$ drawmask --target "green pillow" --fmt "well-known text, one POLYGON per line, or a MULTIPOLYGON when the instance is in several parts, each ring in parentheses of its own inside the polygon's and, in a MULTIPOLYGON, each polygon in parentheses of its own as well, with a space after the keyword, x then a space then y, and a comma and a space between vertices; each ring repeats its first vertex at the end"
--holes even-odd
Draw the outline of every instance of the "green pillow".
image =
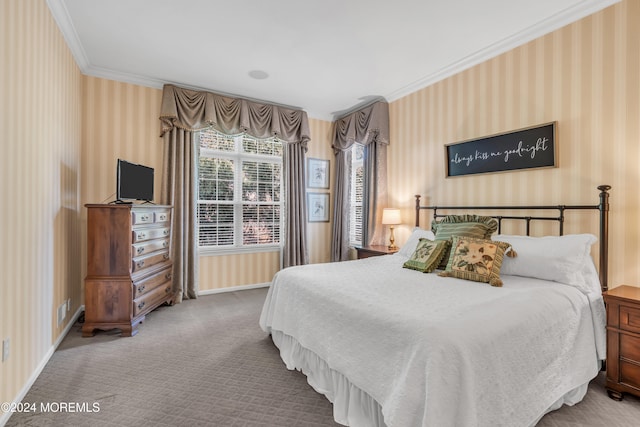
POLYGON ((411 256, 409 260, 404 263, 403 267, 427 273, 432 272, 438 266, 445 254, 450 243, 448 240, 436 241, 432 241, 425 238, 421 238, 414 252, 411 256))
MULTIPOLYGON (((492 234, 496 232, 498 225, 497 221, 492 217, 473 215, 449 215, 438 221, 432 221, 432 230, 435 234, 435 240, 447 240, 451 241, 454 236, 462 236, 483 239, 490 239, 492 234)), ((448 249, 445 255, 437 268, 445 269, 450 253, 448 249)))
POLYGON ((492 234, 496 232, 498 227, 498 222, 494 217, 470 214, 463 214, 461 215, 447 215, 438 220, 434 220, 431 225, 433 233, 436 233, 438 227, 442 224, 476 223, 485 225, 485 236, 482 238, 489 239, 492 234))
POLYGON ((488 283, 499 288, 503 284, 499 275, 505 251, 512 245, 508 243, 490 240, 466 237, 454 236, 451 251, 445 271, 439 273, 439 276, 446 277, 455 277, 463 279, 488 283))

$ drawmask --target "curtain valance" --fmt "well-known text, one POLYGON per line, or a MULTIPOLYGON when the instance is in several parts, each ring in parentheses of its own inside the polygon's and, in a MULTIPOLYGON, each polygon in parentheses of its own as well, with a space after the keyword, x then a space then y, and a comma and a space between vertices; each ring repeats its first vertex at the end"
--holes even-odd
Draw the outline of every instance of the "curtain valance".
POLYGON ((339 119, 335 123, 335 131, 334 140, 332 146, 335 152, 348 149, 356 142, 367 145, 374 141, 387 145, 389 144, 389 116, 388 103, 384 101, 378 101, 370 105, 339 119))
POLYGON ((174 128, 178 128, 191 131, 202 129, 211 126, 222 133, 231 134, 245 133, 258 138, 268 138, 274 136, 288 143, 299 143, 306 147, 310 137, 307 113, 301 110, 295 110, 280 106, 255 102, 240 98, 233 98, 210 92, 190 90, 167 84, 163 89, 160 119, 161 123, 161 136, 174 128))

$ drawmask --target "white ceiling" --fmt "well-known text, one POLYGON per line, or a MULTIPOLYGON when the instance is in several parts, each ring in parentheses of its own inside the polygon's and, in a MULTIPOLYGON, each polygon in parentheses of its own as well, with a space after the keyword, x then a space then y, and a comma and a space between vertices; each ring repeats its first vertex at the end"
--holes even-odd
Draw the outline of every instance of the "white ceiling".
POLYGON ((311 117, 327 120, 378 97, 392 101, 467 68, 611 5, 619 0, 255 0, 48 0, 48 4, 82 72, 90 75, 154 87, 169 83, 301 108, 311 117), (267 79, 254 79, 248 74, 255 69, 269 74, 267 79))

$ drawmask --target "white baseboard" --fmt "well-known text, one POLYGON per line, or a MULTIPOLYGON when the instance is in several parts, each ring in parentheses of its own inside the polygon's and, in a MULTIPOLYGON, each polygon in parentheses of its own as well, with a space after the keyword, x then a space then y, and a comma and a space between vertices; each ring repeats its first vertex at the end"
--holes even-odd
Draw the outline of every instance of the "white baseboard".
POLYGON ((230 292, 253 289, 267 287, 272 283, 268 282, 266 283, 254 284, 248 285, 244 285, 236 286, 207 290, 199 291, 198 296, 230 292))
MULTIPOLYGON (((70 321, 53 345, 49 349, 29 379, 20 392, 12 402, 21 402, 24 398, 37 379, 57 348, 61 343, 86 307, 82 304, 74 314, 70 321)), ((12 414, 11 412, 0 414, 0 427, 5 426, 12 414)))

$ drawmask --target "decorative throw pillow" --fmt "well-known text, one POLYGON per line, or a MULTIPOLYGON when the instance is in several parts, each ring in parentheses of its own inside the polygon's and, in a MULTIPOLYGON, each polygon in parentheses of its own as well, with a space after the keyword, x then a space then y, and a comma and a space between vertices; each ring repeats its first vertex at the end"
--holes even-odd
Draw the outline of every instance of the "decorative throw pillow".
MULTIPOLYGON (((498 229, 498 223, 494 218, 485 216, 471 215, 451 215, 443 217, 441 221, 432 221, 432 229, 435 234, 435 240, 450 240, 455 236, 461 236, 485 239, 489 239, 493 233, 498 229)), ((450 254, 448 250, 440 263, 439 268, 444 269, 446 265, 450 254)))
POLYGON ((488 283, 497 287, 502 286, 503 283, 499 275, 505 251, 512 245, 502 242, 468 237, 454 236, 450 256, 445 271, 438 274, 443 277, 454 277, 469 280, 488 283))
POLYGON ((449 241, 433 241, 426 238, 420 238, 417 246, 414 252, 411 256, 409 260, 404 263, 403 267, 428 273, 432 272, 438 266, 446 251, 450 243, 449 241))
POLYGON ((399 249, 398 254, 408 257, 412 255, 416 248, 420 238, 425 238, 429 240, 435 240, 435 235, 431 230, 427 230, 415 227, 412 232, 412 233, 404 245, 399 249))
POLYGON ((438 220, 434 220, 431 225, 432 230, 435 234, 440 225, 449 224, 463 224, 468 223, 483 224, 485 227, 485 234, 482 238, 488 239, 492 234, 496 232, 498 228, 498 222, 494 217, 469 214, 464 214, 462 215, 447 215, 438 220))

